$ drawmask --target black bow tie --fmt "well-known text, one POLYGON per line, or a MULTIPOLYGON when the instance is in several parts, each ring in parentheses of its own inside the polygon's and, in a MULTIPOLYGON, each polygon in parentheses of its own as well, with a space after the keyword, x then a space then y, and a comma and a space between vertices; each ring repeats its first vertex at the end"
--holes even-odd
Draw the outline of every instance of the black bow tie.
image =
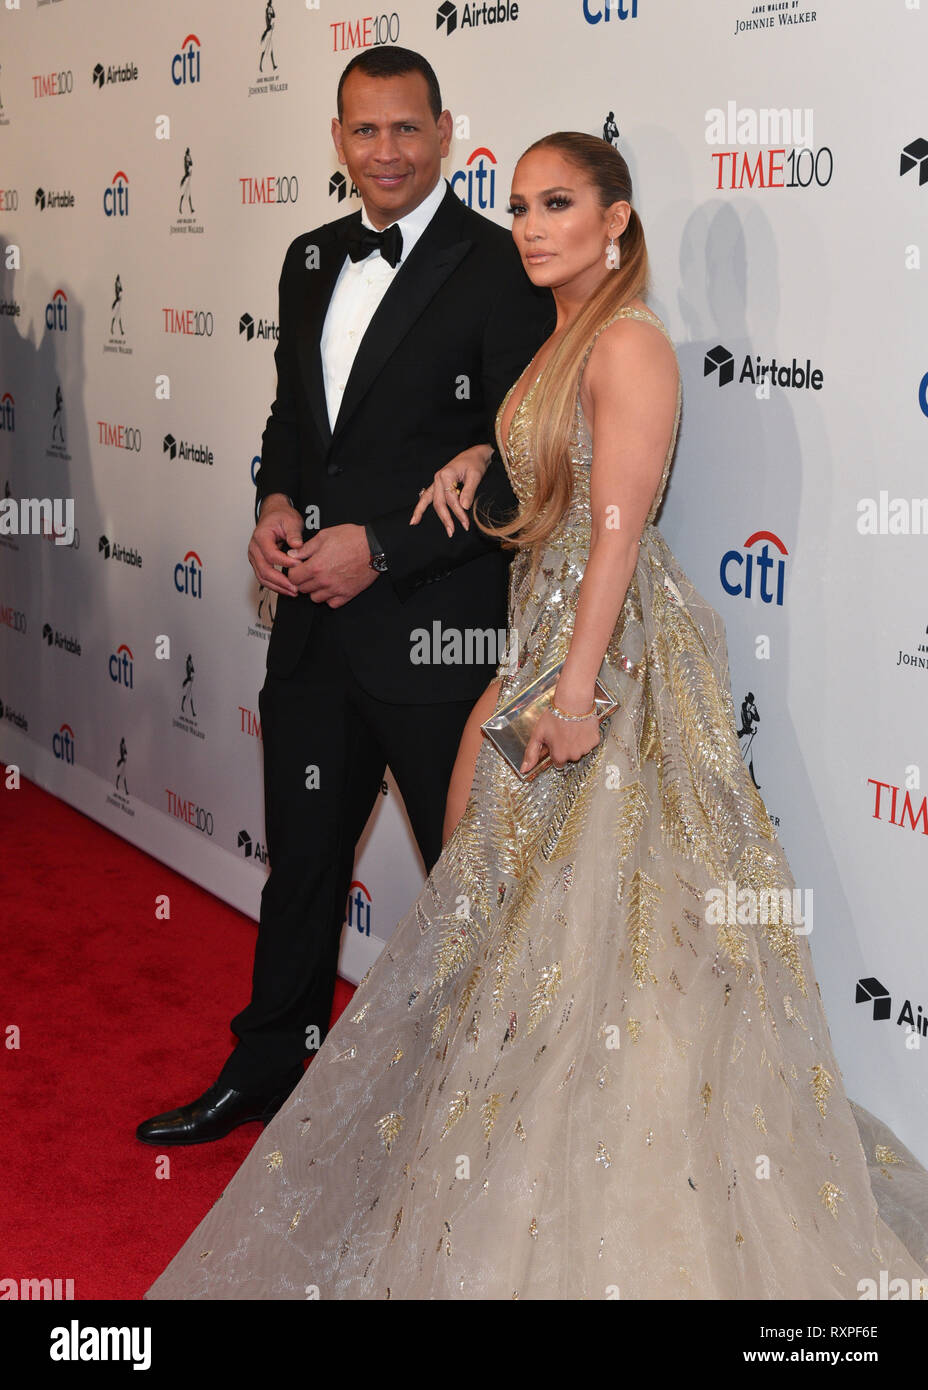
POLYGON ((347 233, 348 253, 352 262, 357 262, 365 258, 374 250, 379 250, 381 255, 392 267, 396 266, 402 254, 402 232, 397 222, 382 231, 377 231, 358 222, 349 226, 347 233))

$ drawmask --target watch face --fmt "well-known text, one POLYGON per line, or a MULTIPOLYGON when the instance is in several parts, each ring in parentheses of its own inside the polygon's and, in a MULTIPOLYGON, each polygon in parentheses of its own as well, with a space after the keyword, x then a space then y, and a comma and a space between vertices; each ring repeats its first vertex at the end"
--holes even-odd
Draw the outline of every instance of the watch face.
POLYGON ((385 554, 381 553, 371 555, 370 563, 371 567, 379 573, 383 573, 387 571, 387 562, 385 554))

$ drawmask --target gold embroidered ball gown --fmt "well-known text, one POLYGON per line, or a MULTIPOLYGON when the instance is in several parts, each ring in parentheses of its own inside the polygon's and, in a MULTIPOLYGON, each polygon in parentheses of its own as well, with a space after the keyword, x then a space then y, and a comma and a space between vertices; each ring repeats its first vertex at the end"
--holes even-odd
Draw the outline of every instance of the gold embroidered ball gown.
MULTIPOLYGON (((867 1161, 831 1046, 806 938, 778 919, 757 927, 709 922, 710 889, 793 889, 786 859, 739 753, 722 620, 692 587, 652 522, 664 491, 680 415, 679 390, 673 436, 623 609, 599 674, 620 700, 598 748, 562 774, 552 769, 523 784, 488 741, 480 748, 469 803, 427 883, 291 1095, 222 1195, 145 1297, 155 1299, 620 1299, 857 1298, 863 1279, 920 1279, 926 1271, 877 1214, 867 1161)), ((589 475, 593 450, 577 397, 572 505, 546 543, 517 552, 511 571, 510 626, 520 636, 519 668, 502 682, 502 701, 566 655, 590 538, 589 475)), ((529 426, 535 381, 516 410, 504 452, 515 492, 523 503, 533 487, 529 426)), ((883 1144, 873 1163, 915 1177, 922 1222, 911 1216, 909 1239, 927 1244, 928 1176, 911 1155, 883 1144)), ((658 323, 650 314, 627 307, 616 314, 658 323)))

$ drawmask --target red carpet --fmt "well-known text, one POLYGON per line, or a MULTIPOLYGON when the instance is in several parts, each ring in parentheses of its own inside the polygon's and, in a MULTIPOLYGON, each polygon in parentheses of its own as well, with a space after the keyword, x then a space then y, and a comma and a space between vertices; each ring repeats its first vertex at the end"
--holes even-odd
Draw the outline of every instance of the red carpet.
MULTIPOLYGON (((234 1041, 228 1021, 249 999, 255 923, 42 790, 24 781, 19 792, 0 787, 0 827, 3 849, 3 923, 0 974, 0 1167, 3 1176, 0 1221, 0 1279, 72 1279, 76 1299, 139 1299, 210 1207, 263 1131, 258 1124, 244 1125, 216 1143, 163 1151, 140 1144, 133 1133, 141 1119, 192 1099, 213 1082, 234 1041), (155 919, 155 898, 162 893, 170 897, 170 920, 155 919), (158 1176, 158 1153, 170 1153, 170 1176, 158 1176), (19 1030, 19 1048, 11 1047, 11 1025, 19 1030)), ((350 1000, 354 987, 338 981, 333 1019, 350 1000)))

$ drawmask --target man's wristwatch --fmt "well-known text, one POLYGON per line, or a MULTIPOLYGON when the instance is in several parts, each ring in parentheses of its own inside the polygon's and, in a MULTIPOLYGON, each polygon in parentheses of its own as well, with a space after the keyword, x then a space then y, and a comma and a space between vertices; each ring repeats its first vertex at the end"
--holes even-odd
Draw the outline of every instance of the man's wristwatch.
POLYGON ((388 569, 387 559, 370 525, 365 525, 365 530, 370 553, 369 567, 379 573, 385 573, 388 569))

